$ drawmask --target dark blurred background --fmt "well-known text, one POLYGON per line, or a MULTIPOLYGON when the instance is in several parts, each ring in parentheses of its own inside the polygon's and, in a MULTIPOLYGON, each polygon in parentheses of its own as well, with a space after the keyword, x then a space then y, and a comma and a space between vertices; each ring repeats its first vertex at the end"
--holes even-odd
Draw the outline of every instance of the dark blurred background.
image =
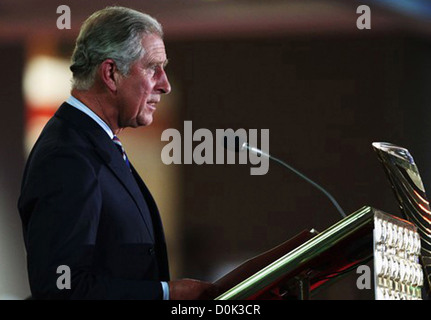
MULTIPOLYGON (((193 129, 206 128, 215 134, 215 129, 269 129, 269 153, 284 160, 326 188, 338 201, 346 213, 352 213, 366 204, 395 215, 400 215, 397 202, 370 143, 377 141, 391 142, 406 147, 416 160, 427 190, 431 189, 431 130, 428 126, 431 76, 431 4, 425 1, 270 0, 264 1, 229 0, 87 1, 23 1, 1 0, 0 5, 0 62, 3 68, 0 83, 2 138, 0 188, 0 299, 23 299, 29 295, 20 221, 16 207, 22 172, 27 155, 44 124, 69 94, 70 81, 69 60, 81 23, 94 11, 113 4, 131 7, 154 15, 164 26, 166 48, 170 62, 167 71, 174 91, 163 100, 151 127, 125 131, 122 138, 129 156, 149 186, 160 207, 165 226, 173 278, 189 277, 213 281, 244 261, 281 243, 305 229, 325 230, 342 218, 324 195, 292 173, 271 162, 267 175, 252 176, 249 164, 223 164, 205 165, 188 164, 164 165, 160 153, 165 144, 160 138, 164 129, 175 128, 183 132, 184 120, 192 121, 193 129), (364 4, 371 8, 371 30, 359 30, 356 25, 358 6, 364 4), (59 30, 56 25, 59 5, 69 5, 71 12, 71 30, 59 30)), ((358 274, 353 274, 320 291, 314 299, 371 299, 371 290, 357 290, 355 283, 358 274)))

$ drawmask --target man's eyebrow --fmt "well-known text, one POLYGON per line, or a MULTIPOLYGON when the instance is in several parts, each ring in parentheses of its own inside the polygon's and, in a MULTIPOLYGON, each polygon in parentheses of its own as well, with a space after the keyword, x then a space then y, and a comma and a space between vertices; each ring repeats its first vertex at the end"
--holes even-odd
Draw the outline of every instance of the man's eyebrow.
POLYGON ((169 61, 168 59, 162 61, 160 60, 155 60, 153 61, 148 63, 148 66, 156 66, 160 65, 164 68, 168 65, 169 61))

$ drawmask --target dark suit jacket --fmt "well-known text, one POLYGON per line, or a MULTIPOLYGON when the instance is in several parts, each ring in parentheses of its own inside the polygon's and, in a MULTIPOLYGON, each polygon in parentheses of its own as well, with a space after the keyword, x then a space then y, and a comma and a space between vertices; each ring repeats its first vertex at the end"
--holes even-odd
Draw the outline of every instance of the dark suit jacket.
POLYGON ((117 148, 106 133, 93 119, 65 102, 45 127, 31 152, 25 169, 18 206, 22 222, 27 255, 29 280, 33 299, 162 299, 161 281, 169 281, 169 274, 165 240, 158 210, 152 196, 134 168, 130 171, 117 148), (60 290, 56 281, 67 273, 57 273, 57 268, 62 265, 69 266, 71 273, 71 288, 60 290))

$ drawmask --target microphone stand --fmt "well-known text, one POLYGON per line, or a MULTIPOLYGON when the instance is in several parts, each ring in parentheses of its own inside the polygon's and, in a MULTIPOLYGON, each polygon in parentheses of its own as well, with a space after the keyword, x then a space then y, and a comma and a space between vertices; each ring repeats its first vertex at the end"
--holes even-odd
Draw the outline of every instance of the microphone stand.
POLYGON ((264 156, 274 161, 280 165, 290 170, 311 184, 319 190, 326 195, 336 208, 344 219, 346 215, 341 207, 332 195, 320 185, 310 179, 300 172, 283 161, 257 148, 251 146, 246 142, 244 142, 241 147, 241 151, 246 149, 260 156, 264 156))

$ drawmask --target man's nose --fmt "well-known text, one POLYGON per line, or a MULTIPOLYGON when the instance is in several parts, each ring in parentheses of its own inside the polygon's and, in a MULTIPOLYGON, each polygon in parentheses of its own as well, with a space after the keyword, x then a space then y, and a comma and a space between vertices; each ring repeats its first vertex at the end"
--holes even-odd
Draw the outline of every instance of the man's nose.
POLYGON ((171 86, 169 81, 167 75, 164 70, 163 71, 160 76, 158 83, 158 91, 163 94, 169 94, 171 91, 171 86))

